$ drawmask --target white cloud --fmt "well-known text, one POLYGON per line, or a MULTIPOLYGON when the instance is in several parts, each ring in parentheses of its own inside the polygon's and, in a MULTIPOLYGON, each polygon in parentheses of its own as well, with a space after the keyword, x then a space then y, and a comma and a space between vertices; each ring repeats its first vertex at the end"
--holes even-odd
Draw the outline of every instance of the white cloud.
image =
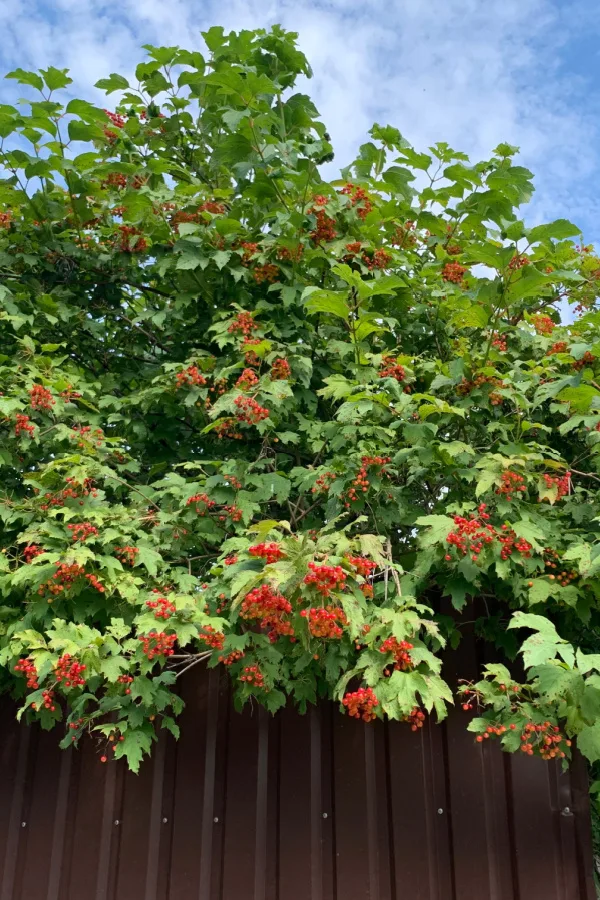
POLYGON ((588 185, 598 180, 598 126, 582 100, 582 79, 569 78, 560 64, 571 37, 569 20, 551 0, 442 0, 426 3, 421 0, 211 0, 200 5, 192 0, 53 0, 49 5, 43 0, 4 0, 0 5, 0 33, 4 33, 0 57, 2 68, 51 64, 71 67, 78 92, 88 93, 92 82, 114 70, 128 74, 144 53, 138 49, 145 42, 199 47, 199 31, 217 23, 228 29, 266 27, 276 22, 300 33, 300 44, 312 63, 316 78, 302 89, 310 92, 331 132, 336 150, 336 165, 348 162, 374 120, 396 125, 419 150, 441 140, 478 158, 487 156, 496 144, 504 140, 522 147, 522 162, 536 172, 537 195, 526 216, 535 220, 565 215, 582 224, 591 239, 598 205, 588 185))

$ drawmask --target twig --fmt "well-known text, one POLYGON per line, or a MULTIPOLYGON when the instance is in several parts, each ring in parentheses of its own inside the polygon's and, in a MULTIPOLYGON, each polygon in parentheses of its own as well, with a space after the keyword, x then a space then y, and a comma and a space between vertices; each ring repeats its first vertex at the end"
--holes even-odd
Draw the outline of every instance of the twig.
POLYGON ((176 678, 178 678, 187 671, 196 665, 212 655, 212 651, 207 651, 196 655, 192 658, 192 662, 179 671, 176 675, 176 678))
POLYGON ((574 474, 575 474, 591 478, 595 480, 600 482, 600 477, 591 473, 587 473, 583 472, 570 468, 570 471, 574 474))
POLYGON ((398 574, 396 570, 393 566, 392 549, 391 540, 388 536, 386 546, 386 554, 390 564, 390 566, 385 568, 390 568, 399 597, 402 597, 402 591, 398 574))

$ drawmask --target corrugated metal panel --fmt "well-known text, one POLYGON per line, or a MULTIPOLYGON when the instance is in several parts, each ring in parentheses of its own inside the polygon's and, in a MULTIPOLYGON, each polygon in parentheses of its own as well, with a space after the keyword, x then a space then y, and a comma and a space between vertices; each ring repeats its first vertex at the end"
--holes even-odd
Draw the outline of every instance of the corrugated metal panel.
POLYGON ((325 704, 302 717, 288 709, 273 719, 256 707, 238 715, 231 706, 227 681, 217 674, 192 671, 182 687, 185 703, 180 742, 160 738, 152 759, 136 778, 118 764, 101 765, 91 742, 75 753, 58 751, 55 735, 17 726, 11 708, 1 710, 0 786, 0 900, 406 900, 538 900, 594 900, 585 766, 577 758, 569 775, 539 760, 503 755, 495 745, 475 745, 460 713, 452 713, 447 723, 413 733, 399 723, 362 725, 325 704))

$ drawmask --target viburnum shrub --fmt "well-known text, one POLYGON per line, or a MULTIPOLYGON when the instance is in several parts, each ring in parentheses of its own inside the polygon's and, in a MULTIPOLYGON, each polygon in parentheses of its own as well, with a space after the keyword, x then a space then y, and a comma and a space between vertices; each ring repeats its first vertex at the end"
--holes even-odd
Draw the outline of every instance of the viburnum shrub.
POLYGON ((532 175, 513 160, 518 149, 503 143, 479 164, 442 143, 417 153, 394 127, 375 125, 355 160, 330 181, 331 141, 310 99, 294 86, 310 69, 293 36, 278 28, 235 35, 214 27, 203 35, 208 53, 150 46, 132 87, 117 73, 99 81, 104 108, 62 94, 72 80, 60 69, 10 73, 28 93, 24 103, 0 108, 0 536, 0 638, 3 687, 21 700, 21 716, 63 730, 63 747, 95 735, 102 759, 125 757, 135 771, 163 727, 178 735, 178 678, 193 666, 224 667, 239 706, 253 699, 274 712, 289 701, 302 711, 320 698, 335 698, 345 714, 367 721, 387 715, 418 732, 434 709, 441 720, 456 694, 443 678, 442 649, 472 626, 497 661, 458 692, 480 744, 499 739, 506 750, 568 760, 573 737, 589 760, 600 759, 600 656, 592 652, 600 618, 600 313, 597 308, 600 260, 567 219, 527 228, 519 208, 532 196, 532 175), (559 306, 572 305, 571 325, 560 320, 559 306))

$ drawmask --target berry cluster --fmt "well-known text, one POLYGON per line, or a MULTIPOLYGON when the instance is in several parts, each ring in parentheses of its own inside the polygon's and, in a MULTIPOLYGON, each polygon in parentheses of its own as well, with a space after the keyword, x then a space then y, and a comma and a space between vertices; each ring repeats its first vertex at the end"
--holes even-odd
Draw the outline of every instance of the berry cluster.
POLYGON ((287 360, 283 358, 276 358, 271 365, 270 377, 272 381, 289 379, 291 375, 291 369, 287 360))
POLYGON ((593 365, 595 358, 590 351, 585 351, 581 359, 574 361, 573 366, 574 370, 580 371, 587 365, 593 365))
POLYGON ((223 509, 222 513, 219 517, 219 521, 224 521, 229 517, 232 522, 236 523, 242 520, 243 513, 242 509, 234 505, 226 505, 223 509))
POLYGON ((317 244, 326 243, 332 241, 337 237, 336 224, 334 219, 327 215, 324 209, 320 208, 328 202, 327 198, 321 195, 318 195, 314 197, 315 206, 308 210, 308 215, 314 215, 316 219, 316 227, 310 234, 311 239, 317 244))
POLYGON ((195 365, 191 365, 184 370, 176 374, 176 387, 178 388, 190 386, 194 385, 198 386, 202 386, 206 385, 206 379, 195 365))
POLYGON ((414 648, 413 644, 405 640, 399 641, 394 637, 389 637, 383 642, 379 648, 379 652, 383 654, 393 654, 393 670, 406 671, 413 669, 414 665, 409 652, 414 648))
POLYGON ((343 195, 349 196, 353 207, 360 206, 356 211, 359 218, 363 221, 373 208, 373 203, 369 198, 366 190, 351 183, 347 183, 339 193, 343 195))
POLYGON ((397 227, 390 241, 393 246, 397 246, 401 249, 415 246, 417 242, 417 237, 415 233, 415 223, 409 219, 404 225, 397 227))
POLYGON ((210 499, 206 493, 201 493, 191 496, 186 502, 187 507, 195 503, 196 506, 196 513, 202 517, 206 515, 206 512, 215 507, 216 503, 215 501, 210 499), (197 504, 202 504, 202 507, 201 507, 197 504))
POLYGON ((30 405, 33 410, 50 410, 55 403, 55 401, 50 391, 39 384, 34 384, 29 392, 30 398, 30 405))
POLYGON ((552 476, 546 473, 542 475, 547 488, 551 489, 552 487, 556 487, 557 491, 557 499, 559 500, 564 496, 570 494, 571 488, 571 472, 567 472, 562 476, 552 476))
POLYGON ((99 533, 97 528, 89 522, 83 522, 85 523, 71 524, 67 525, 67 529, 71 532, 72 541, 79 541, 84 542, 90 537, 96 537, 99 533))
POLYGON ((77 440, 77 447, 83 449, 86 445, 86 441, 90 441, 97 447, 102 446, 104 439, 104 434, 101 428, 97 428, 92 431, 91 426, 72 427, 72 438, 77 440))
POLYGON ((41 585, 37 592, 41 597, 47 592, 55 596, 60 594, 73 585, 76 580, 83 577, 89 581, 91 585, 99 591, 103 593, 105 589, 94 574, 86 574, 84 568, 76 563, 70 564, 62 563, 58 565, 54 575, 49 581, 41 585))
POLYGON ((348 492, 345 506, 349 507, 350 503, 358 500, 358 492, 367 493, 370 481, 367 476, 367 471, 369 467, 374 465, 381 466, 381 473, 384 473, 384 467, 391 461, 391 457, 375 456, 363 456, 361 459, 361 466, 348 492))
POLYGON ((271 263, 267 263, 255 267, 252 274, 256 282, 260 284, 265 282, 269 283, 273 283, 279 278, 279 268, 275 265, 271 263))
POLYGON ((292 249, 285 247, 278 247, 276 253, 278 260, 297 262, 303 254, 304 248, 300 243, 296 248, 292 249))
POLYGON ((263 542, 256 545, 249 547, 248 551, 251 556, 262 558, 269 564, 274 563, 283 558, 285 554, 284 553, 276 542, 263 542))
POLYGON ((513 495, 526 492, 527 489, 523 475, 510 471, 504 471, 501 476, 501 484, 495 491, 496 495, 504 495, 509 502, 513 499, 513 495))
POLYGON ((238 561, 238 556, 235 554, 233 554, 227 557, 226 557, 224 561, 224 565, 228 566, 235 565, 238 561))
POLYGON ((361 719, 366 722, 373 721, 376 717, 374 709, 380 704, 372 688, 361 688, 354 692, 348 692, 343 698, 342 703, 351 717, 361 719))
MULTIPOLYGON (((125 119, 121 116, 108 110, 104 110, 105 113, 115 127, 122 129, 125 124, 125 119)), ((103 131, 104 135, 110 145, 115 143, 118 137, 118 133, 107 127, 103 127, 103 131)))
POLYGON ((371 254, 365 250, 362 255, 362 259, 364 263, 370 271, 377 269, 384 269, 388 267, 393 259, 392 254, 384 249, 377 249, 371 254))
POLYGON ((148 245, 147 240, 143 237, 140 229, 134 226, 120 225, 118 228, 118 249, 122 252, 127 253, 142 252, 146 250, 148 245))
MULTIPOLYGON (((53 713, 56 709, 56 706, 54 704, 54 691, 51 689, 47 689, 42 691, 42 703, 44 708, 49 710, 53 713)), ((36 710, 38 705, 34 703, 32 705, 32 709, 36 710)))
POLYGON ((224 656, 219 656, 218 659, 219 662, 228 667, 232 666, 233 664, 242 659, 245 655, 243 651, 237 649, 232 651, 228 654, 224 656))
POLYGON ((447 282, 458 284, 463 282, 465 272, 467 271, 467 267, 462 265, 457 262, 447 262, 442 269, 442 279, 447 282))
POLYGON ((328 471, 318 476, 311 490, 312 493, 327 493, 330 488, 330 483, 334 481, 337 477, 335 473, 328 471))
POLYGON ((304 583, 310 585, 314 585, 318 593, 325 598, 329 597, 334 590, 344 590, 347 575, 340 566, 320 565, 314 562, 309 562, 308 567, 311 571, 304 577, 304 583))
POLYGON ((252 425, 256 424, 269 417, 270 414, 268 409, 260 405, 254 398, 243 396, 239 396, 233 401, 238 410, 236 414, 236 418, 239 422, 252 425))
POLYGON ((30 544, 25 547, 23 551, 23 556, 25 563, 29 564, 34 558, 41 554, 45 552, 44 549, 39 546, 34 544, 30 544))
POLYGON ((261 363, 260 358, 254 350, 248 348, 259 345, 263 342, 257 338, 246 338, 242 343, 241 348, 245 355, 245 364, 249 366, 259 367, 261 363))
POLYGON ((129 686, 134 680, 133 676, 122 674, 117 678, 117 683, 124 685, 126 685, 125 694, 128 695, 132 692, 129 686))
POLYGON ((202 203, 198 208, 199 212, 208 212, 214 215, 217 215, 225 213, 226 209, 225 205, 223 203, 213 200, 207 200, 202 203))
POLYGON ((495 334, 492 342, 492 346, 501 352, 505 352, 507 349, 507 336, 503 335, 495 334))
POLYGON ((223 649, 225 637, 223 633, 215 630, 212 626, 206 625, 201 628, 197 638, 212 649, 221 650, 223 649))
POLYGON ((343 635, 343 627, 349 623, 342 607, 327 606, 326 608, 313 608, 301 611, 301 616, 308 619, 308 628, 310 633, 313 637, 320 638, 341 639, 343 635))
POLYGON ((55 668, 55 674, 57 682, 62 683, 65 688, 75 687, 84 685, 86 680, 82 673, 86 671, 86 666, 80 663, 69 654, 64 654, 57 662, 55 668))
POLYGON ((404 367, 398 364, 393 355, 387 355, 383 357, 378 374, 380 378, 392 378, 400 383, 404 381, 405 377, 405 371, 404 367))
POLYGON ((368 558, 359 556, 348 556, 347 561, 356 571, 360 575, 368 579, 377 567, 377 564, 368 558))
POLYGON ((536 753, 543 759, 547 761, 556 758, 565 758, 566 751, 560 748, 563 741, 566 748, 571 747, 571 743, 561 731, 559 727, 547 721, 537 725, 531 722, 526 724, 521 735, 521 751, 531 756, 536 753))
MULTIPOLYGON (((501 379, 494 376, 486 376, 482 374, 478 374, 473 380, 468 380, 463 377, 461 382, 457 387, 457 392, 462 396, 467 396, 475 389, 480 387, 485 384, 500 388, 506 387, 501 379)), ((502 405, 503 399, 499 393, 492 391, 489 395, 490 403, 494 406, 502 405)))
POLYGON ((411 727, 411 731, 415 732, 424 726, 425 718, 425 714, 417 707, 415 707, 408 716, 404 716, 402 720, 409 723, 411 727))
POLYGON ((240 245, 243 251, 242 256, 242 265, 248 266, 251 258, 259 252, 259 247, 258 243, 250 242, 241 242, 240 245))
POLYGON ((32 660, 23 657, 14 667, 14 671, 23 675, 27 680, 27 688, 36 689, 40 686, 37 679, 37 670, 35 665, 32 660))
POLYGON ((35 425, 30 420, 28 415, 16 413, 15 430, 15 436, 18 437, 23 433, 25 433, 32 437, 35 429, 35 425))
MULTIPOLYGON (((551 571, 548 576, 551 581, 557 580, 561 586, 566 587, 572 581, 578 577, 577 571, 573 569, 569 570, 564 567, 564 562, 560 561, 559 554, 551 548, 547 547, 544 550, 544 559, 546 569, 551 571), (553 570, 561 569, 555 575, 553 570)), ((531 582, 529 586, 534 585, 531 582)))
POLYGON ((360 241, 355 241, 347 244, 345 248, 350 256, 354 256, 360 253, 362 245, 360 241))
POLYGON ((128 545, 123 547, 115 547, 115 553, 117 557, 123 564, 127 564, 133 567, 140 550, 136 547, 128 545))
POLYGON ((520 254, 515 254, 508 263, 508 267, 509 271, 516 271, 530 264, 529 258, 524 255, 520 254))
POLYGON ((142 649, 147 659, 151 661, 158 656, 168 657, 173 655, 174 651, 173 647, 176 642, 177 638, 175 634, 167 634, 163 632, 152 631, 147 635, 142 635, 138 637, 142 645, 142 649))
POLYGON ((245 683, 249 686, 261 689, 266 689, 263 675, 258 665, 252 665, 244 668, 242 673, 239 677, 240 681, 245 683))
POLYGON ((0 212, 0 228, 7 228, 10 226, 12 219, 12 214, 11 210, 6 212, 0 212))
POLYGON ((551 345, 546 354, 548 356, 555 354, 568 352, 568 345, 566 341, 558 341, 551 345))
POLYGON ((155 611, 154 615, 157 620, 168 620, 176 611, 176 605, 166 597, 160 597, 146 601, 146 607, 155 611))
MULTIPOLYGON (((531 555, 532 545, 522 538, 517 538, 516 533, 505 524, 500 532, 489 522, 489 515, 485 512, 486 504, 481 504, 478 509, 478 514, 471 513, 469 518, 461 516, 454 516, 454 523, 459 527, 447 535, 446 542, 457 549, 463 556, 469 553, 473 561, 477 562, 479 555, 485 547, 497 540, 501 546, 501 557, 504 561, 509 558, 515 550, 528 559, 531 555)), ((451 556, 446 554, 446 561, 451 560, 451 556)))
POLYGON ((238 314, 229 325, 227 331, 231 334, 240 334, 247 338, 251 336, 259 327, 255 321, 251 313, 244 311, 238 314))
POLYGON ((113 172, 108 175, 107 178, 101 181, 100 186, 103 189, 112 187, 118 190, 125 188, 127 185, 127 177, 124 173, 113 172))
POLYGON ((125 118, 122 116, 106 109, 103 109, 104 112, 114 126, 122 129, 125 125, 125 118))
POLYGON ((555 322, 547 315, 539 315, 532 316, 531 321, 537 334, 542 335, 551 335, 556 326, 555 322))
POLYGON ((249 390, 258 384, 259 380, 256 374, 252 368, 245 368, 236 382, 235 386, 243 391, 249 390))
POLYGON ((66 389, 60 392, 60 396, 64 401, 66 403, 70 403, 76 399, 81 399, 83 395, 76 391, 72 390, 70 385, 66 389))
POLYGON ((177 233, 179 233, 179 225, 185 223, 196 223, 199 221, 199 217, 198 213, 179 210, 170 217, 169 222, 173 230, 177 233))
POLYGON ((273 643, 279 636, 286 635, 293 636, 294 632, 291 624, 285 617, 292 613, 292 606, 286 598, 268 585, 264 584, 249 592, 243 600, 240 613, 241 617, 247 620, 254 620, 259 622, 261 628, 267 630, 270 639, 273 643))

